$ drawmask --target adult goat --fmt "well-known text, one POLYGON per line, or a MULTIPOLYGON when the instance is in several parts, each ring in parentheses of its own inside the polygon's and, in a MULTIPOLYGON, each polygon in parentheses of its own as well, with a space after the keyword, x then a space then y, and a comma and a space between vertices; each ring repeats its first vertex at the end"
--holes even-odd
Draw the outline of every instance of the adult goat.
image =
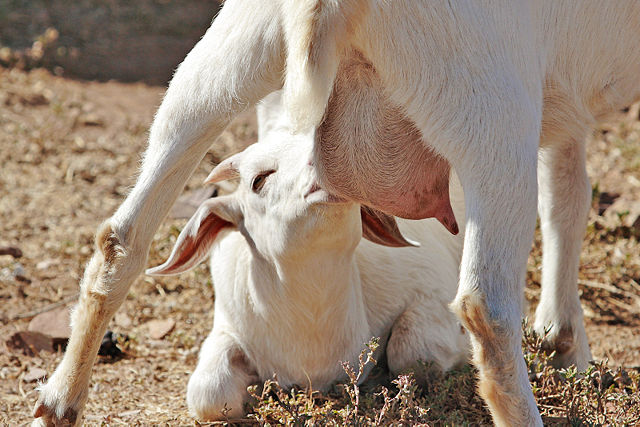
MULTIPOLYGON (((435 216, 453 233, 457 227, 447 198, 449 165, 456 170, 464 190, 467 219, 458 293, 452 306, 471 334, 475 363, 480 372, 480 389, 498 425, 542 425, 520 350, 520 321, 526 259, 531 244, 538 206, 543 233, 544 265, 541 302, 536 314, 536 328, 552 327, 547 344, 556 350, 559 364, 575 363, 582 369, 590 358, 577 290, 577 264, 589 206, 590 185, 585 170, 585 137, 596 121, 639 98, 640 50, 634 45, 640 34, 640 3, 634 0, 572 2, 557 0, 411 2, 407 1, 287 0, 269 2, 228 0, 207 33, 181 64, 156 115, 142 169, 134 188, 114 215, 101 226, 96 239, 98 249, 86 269, 72 335, 63 360, 41 392, 34 414, 52 423, 68 420, 75 423, 86 399, 90 372, 106 324, 124 298, 133 279, 142 271, 153 233, 210 144, 236 113, 285 84, 286 104, 302 130, 316 130, 316 162, 323 186, 330 191, 389 213, 412 218, 435 216), (375 72, 385 94, 386 113, 381 116, 368 95, 348 110, 339 103, 341 80, 336 78, 341 63, 355 51, 375 72), (360 127, 374 117, 388 119, 388 127, 360 127), (342 136, 333 150, 322 150, 329 140, 322 135, 342 136), (395 134, 406 132, 391 145, 381 137, 395 134)), ((363 95, 355 84, 348 90, 357 98, 363 95)))

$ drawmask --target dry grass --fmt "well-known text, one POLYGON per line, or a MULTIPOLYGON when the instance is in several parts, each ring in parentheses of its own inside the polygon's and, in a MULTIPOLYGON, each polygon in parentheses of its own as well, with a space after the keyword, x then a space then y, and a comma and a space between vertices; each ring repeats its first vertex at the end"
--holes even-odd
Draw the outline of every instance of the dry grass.
MULTIPOLYGON (((34 383, 24 381, 26 372, 38 366, 52 373, 62 354, 44 353, 30 358, 6 347, 5 342, 15 331, 26 329, 29 319, 11 320, 16 316, 61 300, 76 293, 78 280, 93 249, 92 237, 99 223, 115 210, 132 184, 152 116, 163 89, 134 84, 76 82, 62 79, 38 70, 27 73, 0 69, 0 246, 18 246, 25 255, 19 259, 0 254, 0 425, 26 425, 36 396, 34 383), (13 276, 20 263, 27 281, 13 276)), ((546 421, 564 424, 634 424, 638 406, 638 373, 631 367, 640 366, 640 286, 638 230, 625 222, 633 209, 621 205, 619 215, 599 216, 594 208, 583 251, 580 284, 588 334, 595 358, 609 361, 610 369, 598 363, 585 374, 553 370, 538 351, 534 338, 527 338, 526 345, 535 393, 546 421)), ((130 336, 125 358, 116 361, 102 357, 95 369, 84 421, 89 425, 183 425, 196 423, 187 413, 184 395, 189 374, 194 368, 199 346, 211 327, 214 294, 204 265, 189 273, 170 279, 139 278, 109 329, 130 336), (177 327, 163 341, 149 338, 143 323, 157 317, 172 317, 177 327)), ((386 424, 390 422, 441 424, 485 424, 490 420, 475 392, 475 371, 466 366, 445 375, 436 375, 423 387, 416 387, 408 375, 391 382, 380 369, 377 384, 362 386, 356 396, 353 382, 338 386, 326 395, 283 391, 274 382, 256 388, 253 415, 244 422, 303 423, 322 420, 332 423, 386 424)), ((640 199, 640 125, 637 105, 595 133, 589 144, 589 171, 594 183, 594 205, 600 205, 603 193, 621 193, 630 202, 640 199)), ((250 112, 242 117, 220 138, 188 184, 188 188, 197 188, 213 163, 255 139, 255 122, 250 112)), ((166 258, 183 221, 167 220, 157 235, 148 261, 151 266, 166 258)), ((529 262, 527 299, 535 303, 539 292, 540 243, 537 239, 529 262)))
MULTIPOLYGON (((259 394, 255 386, 251 391, 255 400, 248 408, 252 412, 247 420, 254 420, 261 424, 310 425, 362 425, 373 426, 393 424, 398 425, 435 425, 490 424, 491 418, 482 401, 474 392, 477 373, 469 365, 445 374, 434 374, 419 388, 410 372, 393 380, 391 385, 379 385, 372 391, 360 394, 357 381, 365 363, 374 363, 371 351, 361 354, 359 368, 344 367, 351 381, 336 387, 335 391, 327 394, 309 393, 304 390, 285 391, 274 381, 265 382, 259 394)), ((640 421, 640 370, 610 369, 605 362, 596 362, 584 372, 576 372, 575 368, 557 370, 550 365, 550 356, 541 351, 542 339, 525 327, 524 331, 523 348, 534 392, 545 423, 576 426, 589 425, 637 425, 640 421)))

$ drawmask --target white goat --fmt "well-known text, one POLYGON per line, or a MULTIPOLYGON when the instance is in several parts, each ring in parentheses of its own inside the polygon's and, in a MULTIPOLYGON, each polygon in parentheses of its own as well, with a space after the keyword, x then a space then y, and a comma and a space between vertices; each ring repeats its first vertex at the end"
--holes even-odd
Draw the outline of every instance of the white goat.
POLYGON ((451 232, 457 230, 446 192, 450 165, 457 172, 464 190, 466 216, 465 239, 458 292, 453 306, 471 334, 475 362, 480 372, 480 389, 498 425, 542 425, 522 358, 520 322, 525 268, 538 209, 543 233, 544 265, 541 302, 536 314, 536 328, 552 327, 547 345, 557 351, 559 364, 575 363, 582 369, 590 358, 577 290, 577 266, 589 205, 590 186, 585 169, 584 137, 598 119, 639 99, 640 51, 635 44, 640 35, 640 3, 636 0, 597 1, 535 0, 430 2, 367 0, 228 0, 206 34, 179 67, 152 126, 148 148, 137 183, 122 205, 97 233, 97 250, 86 270, 72 334, 64 359, 41 391, 34 415, 49 422, 76 421, 86 399, 91 366, 109 319, 125 297, 132 281, 143 269, 153 233, 209 145, 237 112, 285 84, 286 104, 302 129, 306 123, 316 132, 315 162, 324 189, 390 213, 414 218, 436 216, 451 232), (365 79, 338 78, 340 65, 355 54, 376 76, 371 82, 384 88, 384 98, 371 98, 365 79))
MULTIPOLYGON (((468 338, 448 306, 455 296, 463 237, 451 235, 434 220, 399 221, 400 231, 422 243, 421 247, 391 248, 361 240, 362 235, 376 242, 393 246, 405 245, 402 236, 389 234, 367 210, 352 202, 335 198, 318 186, 314 168, 310 164, 313 148, 313 135, 292 136, 279 103, 278 93, 268 96, 265 104, 259 107, 260 142, 222 162, 210 175, 210 183, 239 175, 241 184, 234 194, 205 201, 183 229, 168 260, 162 265, 146 271, 156 275, 176 274, 192 268, 211 253, 211 268, 216 298, 213 330, 202 346, 198 365, 189 382, 187 397, 190 411, 200 419, 223 419, 222 409, 230 409, 229 416, 242 416, 249 383, 270 379, 275 373, 283 386, 311 384, 315 389, 324 389, 345 375, 339 361, 357 365, 360 352, 371 337, 381 337, 382 348, 386 347, 387 364, 393 374, 418 366, 418 360, 433 362, 438 369, 446 369, 468 358, 468 338)), ((453 193, 458 215, 463 216, 462 191, 458 184, 453 193)))

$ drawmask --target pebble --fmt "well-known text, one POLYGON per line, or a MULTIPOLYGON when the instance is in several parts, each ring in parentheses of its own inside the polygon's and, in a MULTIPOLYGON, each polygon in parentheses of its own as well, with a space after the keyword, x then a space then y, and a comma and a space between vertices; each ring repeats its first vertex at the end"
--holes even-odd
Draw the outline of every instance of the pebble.
POLYGON ((23 378, 24 382, 33 382, 42 379, 47 376, 47 371, 43 369, 35 367, 29 369, 23 378))
POLYGON ((70 322, 70 308, 66 307, 61 308, 39 314, 30 321, 28 328, 29 331, 39 332, 50 336, 54 338, 69 338, 71 333, 70 322))
POLYGON ((152 320, 144 324, 146 325, 150 337, 155 340, 159 340, 163 338, 171 332, 175 326, 175 321, 170 318, 165 319, 160 319, 152 320))

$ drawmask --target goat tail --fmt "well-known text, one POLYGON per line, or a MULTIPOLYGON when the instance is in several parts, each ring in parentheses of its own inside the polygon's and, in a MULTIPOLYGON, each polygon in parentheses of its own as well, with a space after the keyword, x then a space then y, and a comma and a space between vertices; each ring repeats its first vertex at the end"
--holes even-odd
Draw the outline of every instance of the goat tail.
POLYGON ((342 52, 348 45, 349 37, 359 16, 362 16, 364 0, 290 0, 283 2, 284 29, 287 52, 284 91, 284 103, 296 132, 305 131, 313 127, 317 127, 321 121, 332 90, 342 52))

